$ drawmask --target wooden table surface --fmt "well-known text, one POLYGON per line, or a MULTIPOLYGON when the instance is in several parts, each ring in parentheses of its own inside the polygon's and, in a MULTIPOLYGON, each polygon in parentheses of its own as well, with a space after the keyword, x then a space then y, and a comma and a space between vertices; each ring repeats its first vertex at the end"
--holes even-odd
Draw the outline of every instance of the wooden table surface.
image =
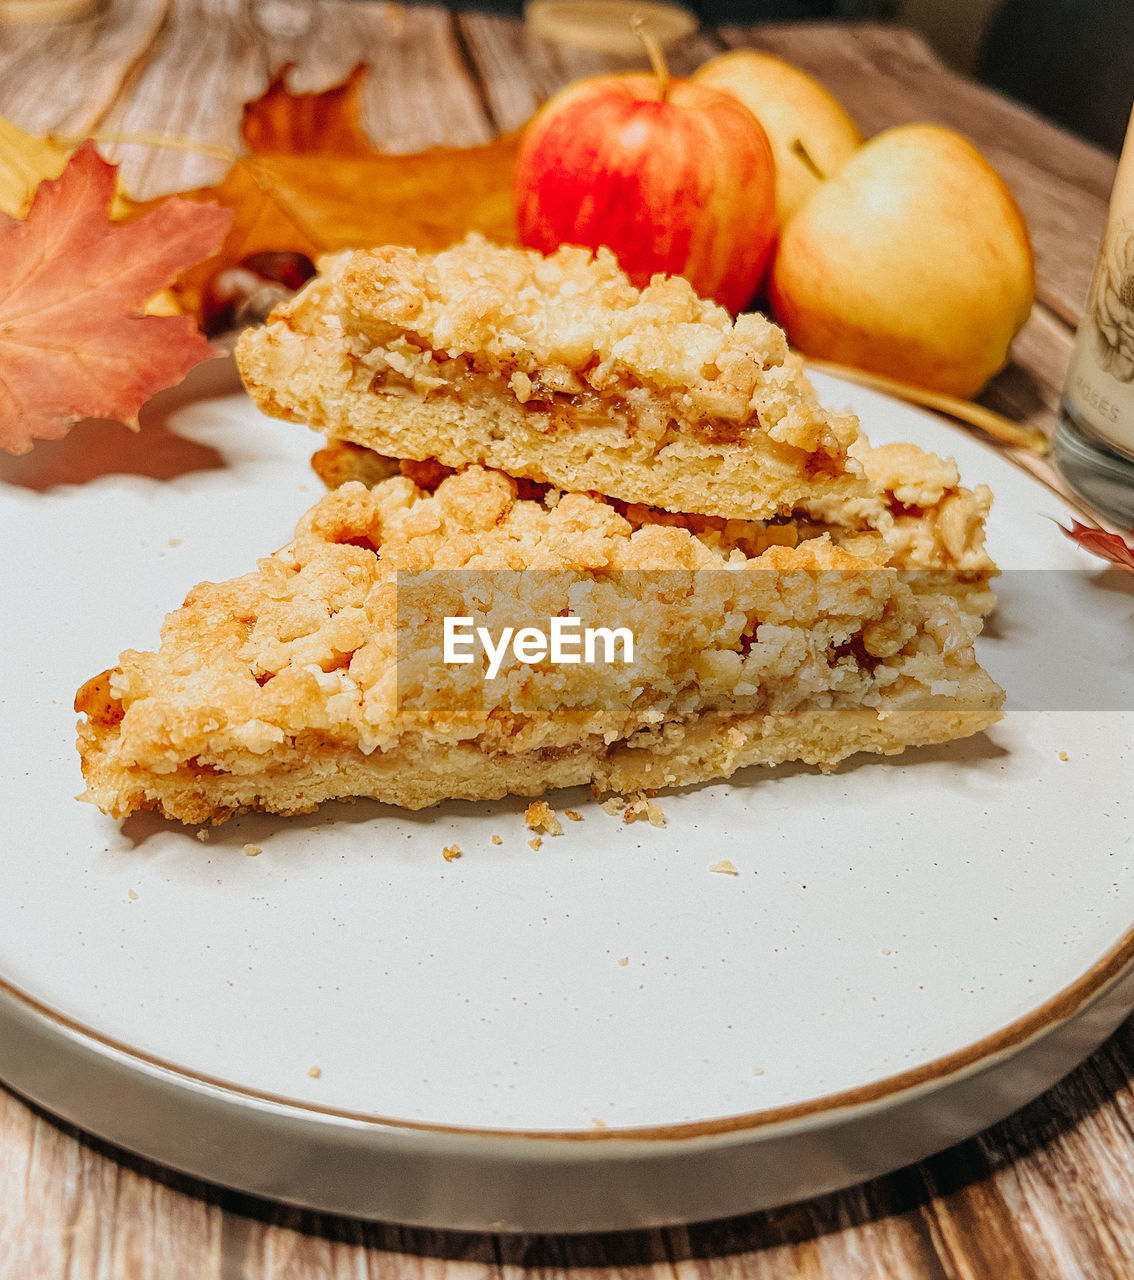
MULTIPOLYGON (((1038 1101, 978 1137, 909 1169, 815 1201, 709 1224, 604 1236, 516 1237, 437 1232, 347 1221, 253 1200, 166 1172, 82 1136, 0 1089, 0 1277, 22 1280, 313 1278, 400 1276, 455 1280, 534 1275, 582 1280, 765 1277, 1014 1280, 1134 1277, 1134 1021, 1129 1021, 1090 1060, 1038 1101)), ((602 56, 545 44, 513 19, 430 7, 336 0, 105 0, 92 18, 50 26, 0 26, 0 114, 36 132, 159 131, 236 148, 242 103, 257 96, 284 65, 295 91, 320 90, 341 81, 358 60, 370 62, 364 121, 377 146, 412 151, 433 143, 471 144, 518 125, 559 85, 613 64, 602 56)), ((919 38, 902 29, 871 26, 789 25, 702 31, 672 52, 673 70, 685 72, 728 45, 753 45, 777 52, 816 74, 846 104, 868 135, 899 121, 932 120, 958 127, 980 146, 1013 189, 1034 234, 1039 301, 1008 366, 981 399, 1016 420, 1051 430, 1074 327, 1085 302, 1114 173, 1114 160, 942 67, 919 38)), ((118 154, 128 190, 145 197, 217 180, 224 164, 199 155, 126 146, 118 154)))

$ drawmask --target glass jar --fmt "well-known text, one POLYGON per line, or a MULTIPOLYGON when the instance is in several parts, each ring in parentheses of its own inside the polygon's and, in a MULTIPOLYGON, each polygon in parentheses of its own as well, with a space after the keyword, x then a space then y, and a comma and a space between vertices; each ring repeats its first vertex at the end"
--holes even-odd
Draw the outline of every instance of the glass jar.
POLYGON ((1114 185, 1105 234, 1084 317, 1078 329, 1070 363, 1054 445, 1054 458, 1068 484, 1104 514, 1128 527, 1134 527, 1134 117, 1132 113, 1114 185))

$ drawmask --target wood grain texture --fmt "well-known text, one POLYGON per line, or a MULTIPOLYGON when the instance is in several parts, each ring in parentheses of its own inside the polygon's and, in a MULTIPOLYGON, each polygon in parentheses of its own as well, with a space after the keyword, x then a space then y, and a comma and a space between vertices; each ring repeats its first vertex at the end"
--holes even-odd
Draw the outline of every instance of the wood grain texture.
MULTIPOLYGON (((0 1280, 559 1280, 1127 1280, 1134 1275, 1134 1025, 1131 1019, 1083 1066, 1042 1098, 978 1137, 916 1166, 847 1191, 769 1212, 667 1230, 590 1236, 495 1236, 427 1231, 344 1220, 251 1199, 166 1172, 82 1136, 0 1090, 0 1280)), ((413 150, 433 142, 470 143, 522 123, 551 92, 577 76, 616 68, 611 60, 537 41, 516 21, 477 12, 453 17, 440 8, 327 0, 107 0, 94 19, 45 29, 0 27, 0 111, 33 130, 160 129, 228 147, 237 146, 240 107, 288 63, 291 87, 312 92, 338 82, 360 59, 373 63, 363 121, 376 144, 413 150)), ((841 97, 868 133, 908 119, 936 119, 967 131, 994 160, 1026 210, 1036 243, 1041 302, 1015 345, 1013 361, 982 397, 1015 420, 1051 427, 1075 324, 1082 310, 1114 165, 1109 158, 948 71, 910 33, 883 27, 786 26, 702 32, 672 53, 673 69, 685 72, 726 44, 766 47, 811 70, 841 97)), ((129 184, 146 194, 215 178, 219 164, 198 156, 136 148, 122 152, 129 184)))
POLYGON ((251 0, 250 15, 254 28, 261 33, 267 71, 273 76, 287 66, 286 84, 295 92, 315 93, 341 82, 356 64, 369 63, 372 68, 363 91, 362 122, 372 142, 383 149, 398 152, 416 151, 435 144, 472 145, 490 139, 494 130, 483 109, 479 86, 467 66, 448 10, 433 5, 362 4, 341 0, 312 4, 307 0, 251 0))
POLYGON ((67 23, 44 25, 0 25, 0 114, 34 133, 84 134, 93 129, 122 90, 139 61, 149 53, 166 14, 170 0, 106 0, 89 17, 67 23))
POLYGON ((1049 433, 1058 415, 1064 377, 1069 363, 1073 337, 1072 329, 1042 303, 1037 301, 1029 320, 1014 342, 1012 362, 985 387, 978 399, 1013 420, 1049 433))
POLYGON ((0 1092, 0 1280, 47 1280, 65 1276, 80 1280, 159 1276, 171 1280, 220 1279, 221 1212, 212 1204, 142 1173, 75 1139, 71 1133, 47 1121, 10 1094, 0 1092))
MULTIPOLYGON (((60 45, 56 28, 0 28, 0 111, 31 131, 111 135, 156 134, 239 153, 241 107, 264 91, 275 76, 287 70, 287 82, 296 92, 315 92, 339 84, 360 61, 373 65, 363 93, 362 124, 375 145, 394 152, 417 151, 434 144, 469 145, 488 140, 496 131, 484 108, 480 87, 469 69, 449 11, 435 5, 359 4, 341 0, 187 0, 113 0, 89 19, 68 26, 60 45), (71 93, 52 92, 62 77, 71 93)), ((185 149, 105 143, 103 153, 120 163, 123 183, 135 197, 146 199, 220 181, 230 161, 185 149)))
MULTIPOLYGON (((267 80, 262 56, 243 7, 224 0, 188 0, 172 5, 160 34, 134 75, 98 123, 99 133, 126 134, 148 132, 224 148, 234 154, 240 149, 241 105, 261 92, 267 80)), ((104 145, 105 154, 120 164, 121 181, 140 200, 181 189, 209 185, 222 177, 229 163, 206 155, 161 147, 104 145)))
MULTIPOLYGON (((494 14, 465 12, 457 19, 472 63, 480 79, 493 120, 500 130, 514 129, 524 123, 548 97, 574 79, 608 73, 649 70, 649 63, 644 51, 638 57, 620 58, 549 42, 532 33, 525 25, 494 14)), ((724 47, 712 34, 700 30, 666 51, 667 64, 675 75, 687 74, 724 47)))

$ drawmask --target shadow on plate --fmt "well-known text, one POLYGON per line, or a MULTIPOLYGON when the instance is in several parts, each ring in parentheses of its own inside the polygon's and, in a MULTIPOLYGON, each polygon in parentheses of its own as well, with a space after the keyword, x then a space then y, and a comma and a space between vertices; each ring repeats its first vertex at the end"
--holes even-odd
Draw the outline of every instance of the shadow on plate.
MULTIPOLYGON (((407 810, 366 798, 325 802, 313 813, 286 816, 252 812, 240 815, 214 827, 207 824, 186 825, 151 812, 137 812, 122 820, 118 829, 136 851, 142 850, 153 838, 173 836, 200 842, 209 850, 243 854, 244 844, 265 842, 298 826, 310 831, 322 832, 338 827, 365 825, 382 819, 395 820, 401 825, 412 824, 425 830, 437 822, 472 815, 483 818, 499 817, 502 822, 522 823, 525 809, 532 802, 528 798, 508 796, 496 801, 446 801, 441 805, 419 810, 407 810)), ((590 794, 583 789, 573 789, 552 795, 553 808, 580 807, 591 800, 590 794)))
POLYGON ((81 485, 109 475, 130 475, 166 481, 191 473, 223 469, 227 465, 222 454, 212 447, 181 437, 171 427, 171 418, 187 403, 225 396, 241 389, 233 362, 228 358, 209 361, 195 368, 180 385, 158 394, 140 412, 141 429, 135 432, 121 422, 90 418, 78 424, 62 439, 37 441, 29 453, 14 457, 0 454, 0 482, 41 493, 62 485, 81 485))
MULTIPOLYGON (((120 832, 138 852, 156 837, 174 836, 203 843, 209 850, 243 854, 244 844, 264 842, 299 825, 311 831, 324 831, 337 826, 359 826, 388 818, 426 830, 433 824, 463 817, 500 818, 502 823, 520 824, 531 798, 509 796, 493 801, 445 801, 440 805, 418 810, 405 810, 370 799, 327 801, 313 813, 290 816, 256 813, 242 814, 218 826, 189 826, 151 812, 134 813, 120 823, 120 832), (207 840, 199 836, 198 831, 207 831, 207 840)), ((983 768, 1009 754, 983 733, 969 738, 935 746, 913 747, 894 757, 861 753, 843 762, 829 775, 832 780, 863 768, 904 769, 936 764, 983 768)), ((754 765, 738 771, 729 781, 736 788, 756 787, 803 775, 821 777, 819 769, 802 763, 787 763, 773 767, 754 765)), ((587 787, 549 793, 544 797, 559 815, 569 808, 586 811, 595 803, 587 787)), ((664 810, 666 801, 724 784, 720 778, 659 793, 658 800, 664 810)))

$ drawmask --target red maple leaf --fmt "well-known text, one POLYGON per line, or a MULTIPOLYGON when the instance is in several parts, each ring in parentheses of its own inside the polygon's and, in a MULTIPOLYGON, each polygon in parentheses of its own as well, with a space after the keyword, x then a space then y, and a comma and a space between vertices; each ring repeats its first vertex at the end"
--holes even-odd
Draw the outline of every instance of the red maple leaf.
POLYGON ((1092 553, 1105 559, 1118 566, 1134 571, 1134 549, 1120 535, 1073 520, 1071 530, 1059 525, 1064 534, 1092 553))
POLYGON ((0 446, 12 453, 28 452, 34 438, 57 439, 83 417, 101 417, 133 422, 141 405, 159 390, 176 384, 198 363, 216 354, 188 316, 149 316, 141 313, 146 303, 184 269, 217 252, 233 215, 220 207, 171 198, 134 222, 112 223, 108 215, 115 184, 115 169, 87 142, 76 151, 59 178, 40 183, 26 219, 16 220, 0 215, 0 446))

